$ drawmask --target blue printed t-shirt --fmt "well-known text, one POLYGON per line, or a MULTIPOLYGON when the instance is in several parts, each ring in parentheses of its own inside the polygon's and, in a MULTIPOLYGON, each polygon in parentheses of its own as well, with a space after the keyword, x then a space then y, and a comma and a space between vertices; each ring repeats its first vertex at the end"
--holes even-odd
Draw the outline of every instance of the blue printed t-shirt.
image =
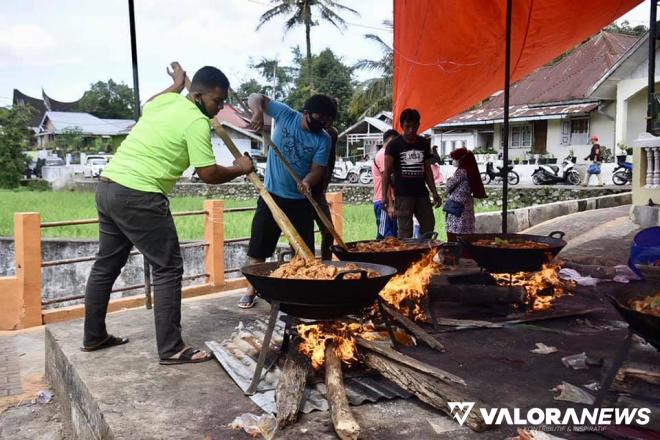
MULTIPOLYGON (((312 162, 322 167, 327 165, 331 142, 329 135, 324 131, 319 134, 309 132, 301 128, 302 114, 279 102, 271 100, 265 111, 276 121, 272 136, 272 140, 282 154, 288 161, 301 180, 311 171, 312 162)), ((303 199, 304 197, 298 190, 295 182, 283 164, 271 148, 268 155, 265 177, 265 186, 268 191, 280 197, 291 199, 303 199)))

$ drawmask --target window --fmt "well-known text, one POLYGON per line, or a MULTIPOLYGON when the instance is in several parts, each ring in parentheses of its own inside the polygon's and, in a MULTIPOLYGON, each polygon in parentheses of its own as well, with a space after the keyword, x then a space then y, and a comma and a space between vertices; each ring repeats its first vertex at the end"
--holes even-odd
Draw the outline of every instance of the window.
POLYGON ((442 141, 441 144, 441 153, 443 157, 447 154, 447 141, 442 141))
POLYGON ((517 148, 532 147, 532 130, 531 125, 517 125, 511 127, 510 132, 510 148, 517 148))
POLYGON ((570 120, 570 145, 587 145, 589 140, 589 118, 576 118, 570 120))

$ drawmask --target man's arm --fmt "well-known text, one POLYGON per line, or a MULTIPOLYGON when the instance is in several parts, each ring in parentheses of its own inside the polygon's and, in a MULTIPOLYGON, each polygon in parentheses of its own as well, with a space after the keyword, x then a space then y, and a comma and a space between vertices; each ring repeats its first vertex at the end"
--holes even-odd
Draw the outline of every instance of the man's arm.
POLYGON ((149 102, 158 96, 168 93, 179 93, 183 90, 186 85, 186 73, 181 67, 179 63, 175 61, 170 64, 171 68, 166 68, 167 73, 173 79, 173 84, 164 90, 148 99, 147 102, 149 102))
POLYGON ((427 185, 433 196, 434 205, 437 209, 442 205, 442 201, 438 193, 435 185, 435 181, 433 177, 433 173, 431 167, 430 160, 424 160, 424 173, 425 181, 427 185))
POLYGON ((302 180, 300 185, 298 185, 298 190, 302 193, 309 192, 311 188, 315 186, 325 177, 326 167, 319 165, 313 162, 310 171, 302 180))
POLYGON ((244 156, 233 161, 233 166, 229 167, 225 167, 217 164, 205 167, 195 168, 201 180, 208 184, 218 184, 230 181, 242 175, 249 174, 252 170, 252 162, 251 158, 244 156))
POLYGON ((384 157, 384 169, 382 175, 382 184, 381 205, 387 210, 388 205, 392 202, 390 195, 390 177, 392 173, 393 166, 394 160, 392 156, 385 154, 384 157))
POLYGON ((264 123, 264 114, 270 101, 268 97, 262 94, 256 93, 252 93, 248 98, 248 106, 252 113, 252 118, 250 123, 248 126, 249 128, 259 132, 263 129, 264 123))

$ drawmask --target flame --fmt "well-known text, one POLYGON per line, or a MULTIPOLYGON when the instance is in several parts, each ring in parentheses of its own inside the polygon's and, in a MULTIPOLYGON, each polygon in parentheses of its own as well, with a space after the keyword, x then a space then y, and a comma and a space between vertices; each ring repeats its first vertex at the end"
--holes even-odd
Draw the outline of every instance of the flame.
POLYGON ((431 251, 425 255, 422 259, 410 266, 405 273, 394 276, 380 293, 380 296, 390 305, 400 312, 416 320, 423 320, 427 319, 426 314, 421 304, 427 293, 427 288, 432 276, 438 274, 442 266, 434 261, 435 251, 431 251))
POLYGON ((340 360, 348 364, 354 362, 357 358, 356 344, 353 335, 356 334, 371 332, 374 330, 372 324, 365 324, 338 322, 329 322, 318 324, 300 324, 296 326, 298 335, 302 338, 302 342, 299 347, 301 352, 311 358, 312 365, 316 370, 324 364, 326 344, 330 341, 334 342, 335 349, 335 353, 340 360))
POLYGON ((513 274, 492 274, 499 286, 508 286, 511 281, 512 285, 524 287, 527 293, 527 301, 531 306, 531 311, 540 311, 549 309, 555 300, 566 293, 566 286, 572 283, 563 280, 559 277, 558 272, 561 267, 557 264, 545 264, 540 271, 534 272, 520 272, 513 274), (551 289, 551 294, 544 294, 551 289))

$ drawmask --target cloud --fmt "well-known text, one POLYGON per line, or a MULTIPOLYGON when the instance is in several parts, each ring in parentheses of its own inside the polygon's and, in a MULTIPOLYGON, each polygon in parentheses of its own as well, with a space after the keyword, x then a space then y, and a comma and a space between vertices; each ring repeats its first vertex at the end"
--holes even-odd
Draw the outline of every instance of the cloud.
POLYGON ((56 46, 56 41, 54 37, 39 26, 35 24, 24 24, 22 25, 14 25, 0 28, 0 48, 17 52, 22 50, 31 49, 47 49, 56 46))

